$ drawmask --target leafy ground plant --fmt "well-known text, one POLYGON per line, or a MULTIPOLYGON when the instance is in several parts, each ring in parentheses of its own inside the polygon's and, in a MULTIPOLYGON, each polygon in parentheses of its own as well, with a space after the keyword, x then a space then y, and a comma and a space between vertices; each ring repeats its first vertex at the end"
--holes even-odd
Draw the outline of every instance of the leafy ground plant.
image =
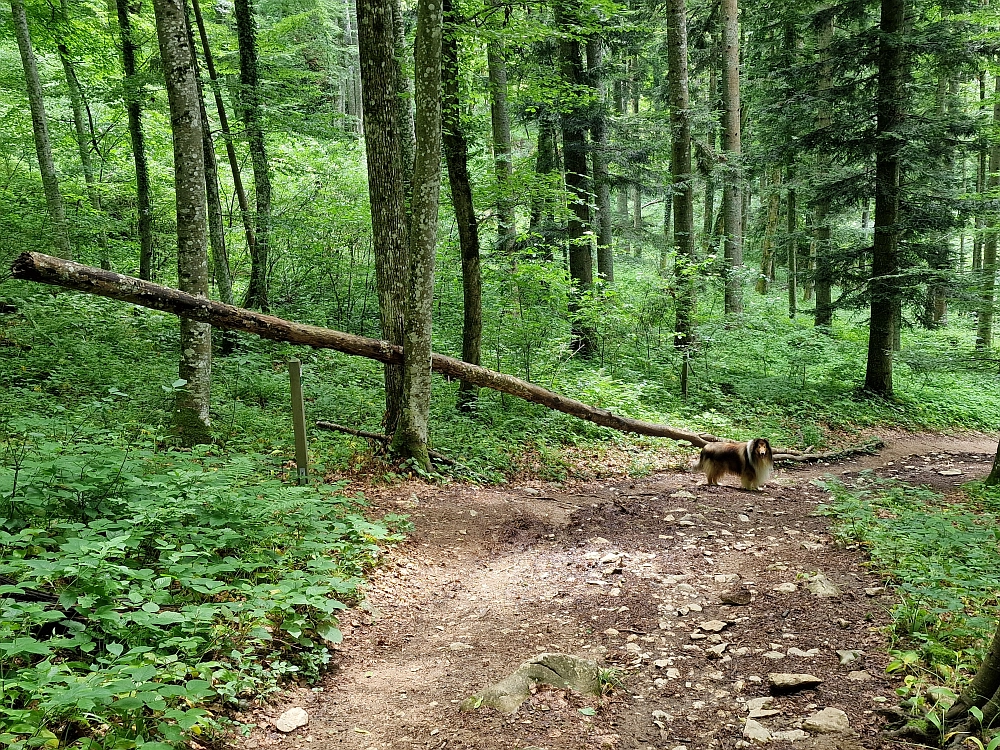
POLYGON ((905 676, 900 698, 933 725, 977 667, 995 627, 1000 584, 996 576, 1000 535, 1000 490, 975 484, 967 486, 965 494, 947 498, 929 490, 863 473, 852 486, 832 479, 820 483, 832 496, 820 511, 836 519, 835 534, 843 541, 865 545, 871 558, 871 564, 895 584, 900 600, 893 610, 891 661, 886 670, 905 676))
POLYGON ((217 710, 225 703, 267 694, 287 674, 314 677, 330 657, 329 648, 340 641, 337 613, 357 598, 361 573, 378 560, 384 546, 400 540, 408 524, 394 515, 373 523, 362 515, 364 499, 345 495, 342 487, 294 487, 266 478, 250 458, 215 458, 208 453, 158 453, 52 438, 41 431, 7 429, 7 465, 0 470, 0 739, 14 748, 76 744, 81 747, 154 748, 183 742, 188 734, 215 730, 217 710))

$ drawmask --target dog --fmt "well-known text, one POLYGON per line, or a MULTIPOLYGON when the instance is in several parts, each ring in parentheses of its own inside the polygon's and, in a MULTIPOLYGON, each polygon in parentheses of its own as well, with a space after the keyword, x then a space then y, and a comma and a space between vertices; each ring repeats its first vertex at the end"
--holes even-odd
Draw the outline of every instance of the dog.
POLYGON ((702 449, 696 469, 705 472, 707 479, 707 484, 711 486, 718 485, 719 478, 727 474, 740 476, 741 485, 744 489, 757 490, 769 480, 773 471, 774 463, 772 449, 767 439, 757 438, 744 443, 728 442, 714 442, 706 444, 702 449))

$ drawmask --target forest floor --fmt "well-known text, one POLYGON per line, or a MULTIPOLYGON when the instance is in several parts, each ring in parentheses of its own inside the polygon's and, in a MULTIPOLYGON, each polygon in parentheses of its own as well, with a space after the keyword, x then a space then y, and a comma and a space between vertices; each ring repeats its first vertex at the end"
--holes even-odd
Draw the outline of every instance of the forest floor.
MULTIPOLYGON (((546 750, 744 748, 744 725, 750 711, 775 748, 882 748, 880 709, 896 705, 895 679, 885 675, 888 610, 897 599, 866 566, 863 549, 837 547, 816 507, 827 495, 811 481, 826 474, 850 479, 863 469, 947 493, 988 473, 996 443, 990 436, 888 433, 881 453, 825 464, 781 467, 762 492, 742 491, 734 477, 724 479, 731 486, 705 487, 704 476, 689 469, 659 472, 640 479, 607 479, 572 485, 519 482, 502 487, 415 483, 364 490, 377 510, 408 513, 416 531, 370 579, 365 604, 342 619, 345 640, 335 655, 335 665, 318 686, 287 689, 263 710, 238 717, 253 727, 240 748, 502 750, 533 747, 546 750), (461 712, 459 702, 510 674, 522 662, 542 652, 568 652, 614 668, 616 686, 602 699, 542 687, 510 717, 486 707, 461 712), (810 673, 823 681, 817 688, 770 697, 768 673, 810 673), (817 733, 806 719, 827 707, 843 710, 851 728, 845 733, 817 733), (308 724, 286 735, 274 729, 274 720, 290 706, 307 710, 308 724), (818 572, 839 588, 839 596, 818 597, 807 587, 818 572), (722 604, 721 594, 750 591, 749 604, 722 604)), ((677 452, 674 466, 694 462, 677 452)))

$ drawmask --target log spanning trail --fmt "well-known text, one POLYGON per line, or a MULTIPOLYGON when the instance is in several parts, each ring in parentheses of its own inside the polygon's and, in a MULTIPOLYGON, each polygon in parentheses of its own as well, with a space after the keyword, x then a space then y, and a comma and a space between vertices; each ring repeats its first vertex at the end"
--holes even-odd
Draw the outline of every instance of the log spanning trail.
MULTIPOLYGON (((242 331, 268 339, 321 348, 326 348, 391 364, 402 364, 402 348, 386 341, 358 336, 335 330, 293 322, 188 294, 174 289, 131 277, 42 254, 29 252, 19 256, 12 265, 13 278, 38 282, 122 301, 210 324, 221 329, 242 331)), ((431 367, 435 371, 476 386, 493 389, 618 431, 683 441, 698 447, 721 440, 714 435, 685 430, 617 415, 608 410, 588 405, 517 378, 432 352, 431 367)), ((774 453, 776 459, 796 461, 830 457, 844 453, 808 454, 790 451, 774 453)), ((873 446, 864 446, 861 451, 871 450, 873 446)))

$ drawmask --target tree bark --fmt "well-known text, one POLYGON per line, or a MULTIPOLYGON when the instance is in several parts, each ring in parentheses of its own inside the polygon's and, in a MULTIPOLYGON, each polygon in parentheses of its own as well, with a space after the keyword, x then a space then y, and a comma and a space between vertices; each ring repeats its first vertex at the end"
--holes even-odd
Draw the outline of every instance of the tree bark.
MULTIPOLYGON (((154 0, 157 33, 169 104, 173 146, 176 206, 178 285, 181 291, 208 299, 208 277, 206 223, 206 192, 201 107, 185 10, 183 0, 154 0)), ((211 325, 183 318, 181 322, 179 377, 187 383, 178 393, 174 417, 175 428, 184 443, 188 445, 210 441, 211 371, 211 325)))
POLYGON ((59 255, 67 259, 72 258, 73 252, 68 229, 64 205, 53 158, 43 95, 25 10, 20 0, 10 0, 15 35, 22 62, 29 106, 33 127, 33 136, 47 207, 53 230, 53 241, 59 255))
POLYGON ((781 172, 780 167, 768 170, 769 182, 769 191, 767 195, 768 210, 761 250, 761 262, 760 273, 755 285, 756 291, 760 294, 766 294, 774 274, 774 262, 776 239, 778 233, 780 214, 780 202, 781 172))
POLYGON ((513 254, 516 236, 516 218, 513 202, 510 195, 510 181, 513 175, 510 114, 508 106, 506 61, 502 44, 499 38, 491 38, 487 43, 487 58, 494 157, 494 169, 497 182, 498 251, 503 255, 508 257, 513 254))
MULTIPOLYGON (((537 139, 535 173, 540 183, 544 183, 549 175, 559 168, 556 152, 556 114, 544 105, 539 108, 537 119, 537 139)), ((546 258, 551 259, 553 246, 556 240, 556 228, 553 218, 553 213, 546 195, 548 191, 546 186, 540 185, 541 189, 535 191, 532 201, 529 232, 535 245, 541 247, 546 258)))
POLYGON ((254 174, 255 202, 255 242, 251 252, 251 265, 250 276, 244 301, 245 306, 265 311, 269 310, 269 249, 271 214, 271 186, 263 123, 263 101, 260 88, 256 22, 253 15, 253 0, 234 0, 234 12, 238 36, 240 86, 239 107, 243 121, 254 174))
POLYGON ((152 201, 143 125, 141 100, 143 95, 141 80, 137 77, 136 54, 138 47, 134 41, 127 0, 115 0, 115 4, 121 37, 124 80, 123 89, 136 178, 137 204, 137 228, 140 242, 139 265, 139 277, 150 281, 153 277, 154 249, 152 227, 152 201))
MULTIPOLYGON (((408 239, 398 120, 395 46, 391 7, 377 0, 357 0, 360 68, 362 80, 363 118, 372 221, 374 258, 383 339, 402 347, 408 268, 408 239)), ((402 367, 390 362, 385 369, 386 410, 383 421, 386 434, 394 434, 399 423, 403 397, 402 367)))
MULTIPOLYGON (((824 188, 815 203, 814 218, 815 242, 815 266, 813 289, 815 293, 814 326, 828 328, 832 323, 833 316, 832 299, 833 270, 832 265, 831 229, 829 219, 831 200, 824 188)), ((820 102, 816 120, 817 131, 825 132, 831 128, 833 103, 830 99, 832 87, 832 59, 830 51, 833 36, 834 24, 832 12, 826 11, 817 30, 817 53, 820 65, 819 98, 820 102)), ((831 160, 826 150, 820 149, 817 158, 817 174, 823 177, 828 171, 831 160)))
MULTIPOLYGON (((442 137, 452 199, 458 230, 461 255, 463 287, 463 361, 478 365, 481 358, 482 312, 482 294, 479 232, 468 168, 468 144, 461 118, 459 67, 459 30, 451 0, 443 0, 446 25, 442 43, 442 137)), ((458 388, 457 407, 463 411, 470 411, 477 398, 477 388, 463 381, 458 388)))
MULTIPOLYGON (((987 350, 991 348, 997 263, 997 234, 1000 218, 994 210, 986 217, 982 250, 982 263, 979 306, 975 347, 979 350, 987 350)), ((1000 143, 995 138, 989 147, 989 173, 986 189, 987 194, 993 194, 1000 185, 1000 143)), ((995 76, 995 93, 993 115, 994 128, 1000 123, 1000 99, 996 98, 1000 95, 1000 76, 995 76)))
POLYGON ((908 71, 901 39, 908 0, 882 0, 877 74, 876 185, 875 231, 871 283, 871 317, 865 385, 865 390, 883 397, 892 397, 893 334, 900 304, 898 275, 899 271, 898 246, 900 230, 899 200, 900 184, 899 130, 902 124, 905 108, 905 81, 908 71))
POLYGON ((596 228, 598 276, 610 285, 614 282, 614 266, 611 203, 608 158, 609 143, 607 123, 607 86, 604 68, 604 42, 600 35, 595 35, 588 39, 586 46, 588 76, 594 91, 595 105, 590 127, 591 135, 591 161, 597 213, 597 224, 596 228))
POLYGON ((233 290, 225 234, 225 229, 218 175, 218 167, 214 145, 211 134, 196 52, 196 46, 192 27, 185 8, 189 44, 192 55, 192 64, 197 87, 199 108, 202 125, 202 135, 205 170, 209 244, 212 256, 212 265, 220 299, 227 304, 233 304, 233 290))
POLYGON ((588 228, 590 223, 585 108, 578 100, 580 90, 584 84, 580 43, 577 38, 576 19, 565 0, 555 0, 556 25, 560 29, 559 52, 560 70, 564 85, 571 91, 572 103, 567 103, 561 119, 565 184, 570 202, 570 214, 567 223, 567 234, 569 245, 569 267, 571 280, 575 287, 570 304, 570 314, 574 348, 583 359, 594 355, 597 349, 594 330, 591 325, 580 319, 580 300, 593 285, 593 259, 588 228))
POLYGON ((235 192, 243 225, 248 253, 252 259, 256 253, 256 237, 253 225, 253 219, 244 185, 226 110, 219 78, 215 67, 201 10, 199 0, 192 0, 192 6, 201 41, 203 54, 217 111, 221 132, 224 140, 235 192))
MULTIPOLYGON (((788 300, 789 318, 794 320, 797 313, 797 303, 798 243, 797 195, 794 187, 789 186, 787 193, 787 218, 786 237, 788 260, 788 300)), ((791 183, 793 176, 793 170, 790 166, 788 169, 787 182, 791 183)))
POLYGON ((739 54, 739 13, 737 0, 721 0, 721 13, 723 29, 723 78, 722 82, 724 111, 723 124, 723 148, 727 162, 723 198, 723 207, 725 227, 725 293, 724 306, 726 315, 741 315, 743 308, 742 290, 739 271, 743 264, 743 218, 740 77, 739 54))
POLYGON ((404 325, 403 406, 400 423, 393 437, 392 449, 406 458, 411 458, 427 470, 431 469, 428 447, 428 425, 431 396, 431 355, 432 311, 441 170, 442 30, 442 5, 435 0, 418 0, 416 33, 414 44, 414 81, 416 150, 414 155, 413 186, 411 207, 408 294, 404 325))
MULTIPOLYGON (((61 38, 56 46, 66 79, 74 126, 74 133, 83 173, 88 201, 95 214, 100 218, 101 202, 90 153, 90 135, 85 124, 85 105, 82 92, 67 44, 61 38)), ((100 228, 95 237, 100 250, 100 261, 102 269, 110 269, 107 238, 104 230, 100 228)), ((68 28, 70 21, 66 0, 61 0, 60 9, 63 17, 62 21, 68 28)))
POLYGON ((693 199, 691 149, 691 117, 688 86, 688 56, 685 0, 669 0, 667 8, 667 32, 671 137, 671 167, 674 232, 676 295, 675 303, 676 319, 674 345, 679 348, 689 348, 694 342, 694 316, 696 310, 693 199))
MULTIPOLYGON (((12 267, 12 275, 16 278, 44 283, 119 300, 203 322, 222 329, 238 330, 267 339, 320 348, 328 348, 386 363, 399 364, 403 359, 403 348, 387 341, 367 338, 329 329, 291 322, 272 316, 218 302, 130 277, 37 253, 24 253, 16 259, 12 267)), ((620 416, 547 390, 529 382, 446 356, 431 353, 431 369, 446 376, 503 392, 600 425, 621 431, 686 441, 698 447, 719 440, 714 435, 689 431, 620 416)))
POLYGON ((396 102, 401 154, 402 173, 406 205, 409 212, 412 190, 415 150, 414 85, 407 71, 406 59, 407 53, 405 34, 405 25, 400 0, 387 0, 391 7, 395 69, 395 78, 397 90, 396 102))

